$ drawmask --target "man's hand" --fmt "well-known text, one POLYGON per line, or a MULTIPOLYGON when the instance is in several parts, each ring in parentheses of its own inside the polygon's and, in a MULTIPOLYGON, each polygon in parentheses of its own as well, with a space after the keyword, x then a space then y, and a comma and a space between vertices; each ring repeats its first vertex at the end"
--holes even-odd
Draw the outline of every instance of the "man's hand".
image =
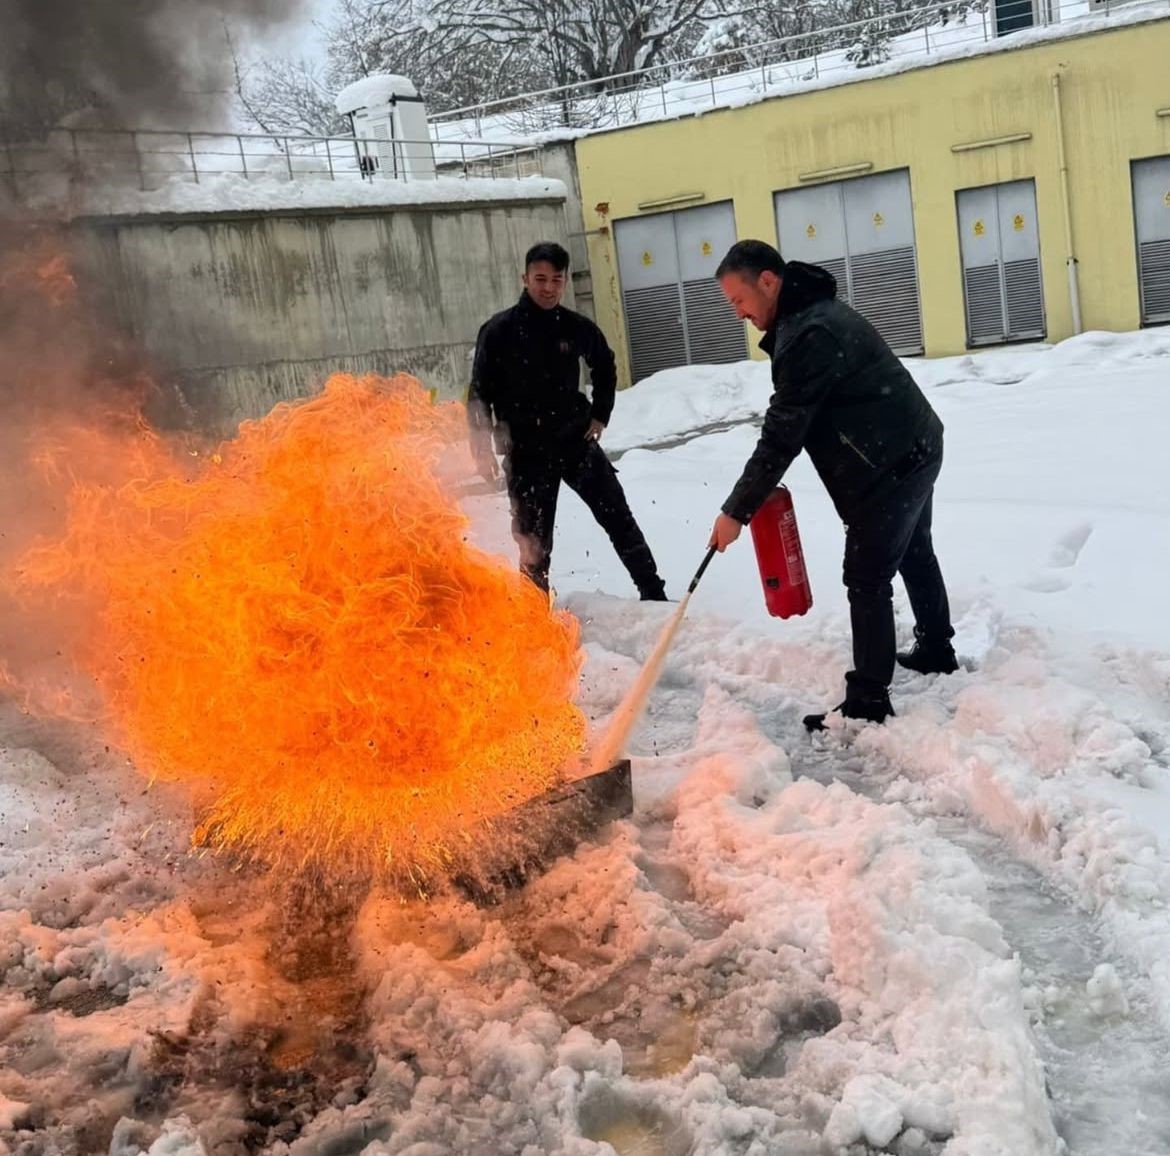
POLYGON ((739 521, 721 512, 716 519, 714 524, 708 546, 713 547, 721 553, 740 536, 743 526, 739 521))
POLYGON ((489 447, 478 447, 474 452, 474 457, 478 473, 490 484, 498 487, 500 483, 501 471, 495 455, 489 447))
POLYGON ((593 418, 585 434, 585 440, 594 443, 599 443, 601 439, 602 434, 606 427, 601 421, 593 418))

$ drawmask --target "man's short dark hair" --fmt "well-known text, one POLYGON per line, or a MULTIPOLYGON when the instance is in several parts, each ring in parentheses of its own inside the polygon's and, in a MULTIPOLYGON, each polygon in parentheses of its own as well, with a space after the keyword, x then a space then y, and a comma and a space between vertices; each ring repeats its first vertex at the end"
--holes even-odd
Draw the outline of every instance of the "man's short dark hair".
POLYGON ((779 251, 769 244, 760 240, 749 239, 735 242, 720 263, 715 274, 717 280, 729 274, 748 274, 755 280, 764 270, 779 275, 783 274, 785 263, 779 251))
POLYGON ((528 251, 525 258, 525 272, 533 264, 539 262, 546 262, 552 265, 557 272, 563 272, 568 269, 570 262, 570 255, 559 243, 546 241, 535 244, 528 251))

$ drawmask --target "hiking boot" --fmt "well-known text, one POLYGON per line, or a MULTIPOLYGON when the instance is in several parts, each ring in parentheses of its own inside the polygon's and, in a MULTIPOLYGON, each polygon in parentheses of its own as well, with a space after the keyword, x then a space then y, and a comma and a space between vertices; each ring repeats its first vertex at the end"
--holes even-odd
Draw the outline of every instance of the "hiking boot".
POLYGON ((640 590, 639 595, 641 601, 664 602, 670 601, 665 590, 664 584, 660 582, 657 586, 647 587, 640 590))
MULTIPOLYGON (((843 718, 880 723, 896 714, 886 694, 878 697, 859 699, 847 699, 836 707, 832 713, 839 713, 843 718)), ((827 712, 803 716, 803 724, 809 732, 824 731, 826 727, 827 712)))
POLYGON ((915 642, 909 651, 896 653, 896 660, 902 667, 921 674, 937 673, 948 674, 956 672, 959 666, 953 646, 949 640, 932 640, 919 635, 916 630, 915 642))

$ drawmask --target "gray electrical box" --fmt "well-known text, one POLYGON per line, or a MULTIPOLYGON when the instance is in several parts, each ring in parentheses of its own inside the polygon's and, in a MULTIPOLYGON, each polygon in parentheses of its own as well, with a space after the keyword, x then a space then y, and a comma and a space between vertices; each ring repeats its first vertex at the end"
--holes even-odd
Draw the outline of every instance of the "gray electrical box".
POLYGON ((818 264, 829 270, 837 279, 839 296, 870 321, 895 352, 902 355, 916 355, 924 352, 911 191, 908 170, 889 172, 777 192, 774 199, 780 249, 784 258, 818 264))
POLYGON ((1170 155, 1136 161, 1132 165, 1132 177, 1142 324, 1170 323, 1170 155))
POLYGON ((1029 179, 965 190, 957 193, 957 210, 963 268, 968 345, 974 346, 1045 337, 1045 318, 1041 272, 1039 239, 1034 182, 1029 179))

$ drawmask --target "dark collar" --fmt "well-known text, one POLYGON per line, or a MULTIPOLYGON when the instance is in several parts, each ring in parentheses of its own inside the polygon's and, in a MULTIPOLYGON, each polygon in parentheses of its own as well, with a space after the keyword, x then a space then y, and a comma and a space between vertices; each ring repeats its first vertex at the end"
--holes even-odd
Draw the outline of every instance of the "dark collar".
POLYGON ((777 319, 781 320, 800 312, 814 304, 835 298, 837 290, 836 279, 829 271, 819 266, 793 261, 786 264, 777 304, 777 319))
POLYGON ((759 343, 759 348, 772 357, 776 345, 779 328, 790 318, 819 302, 836 298, 836 281, 831 273, 819 266, 793 261, 786 264, 773 322, 759 343))
POLYGON ((550 310, 546 310, 537 305, 531 298, 525 289, 521 295, 517 307, 525 317, 539 324, 551 323, 562 319, 566 311, 562 303, 550 310))

